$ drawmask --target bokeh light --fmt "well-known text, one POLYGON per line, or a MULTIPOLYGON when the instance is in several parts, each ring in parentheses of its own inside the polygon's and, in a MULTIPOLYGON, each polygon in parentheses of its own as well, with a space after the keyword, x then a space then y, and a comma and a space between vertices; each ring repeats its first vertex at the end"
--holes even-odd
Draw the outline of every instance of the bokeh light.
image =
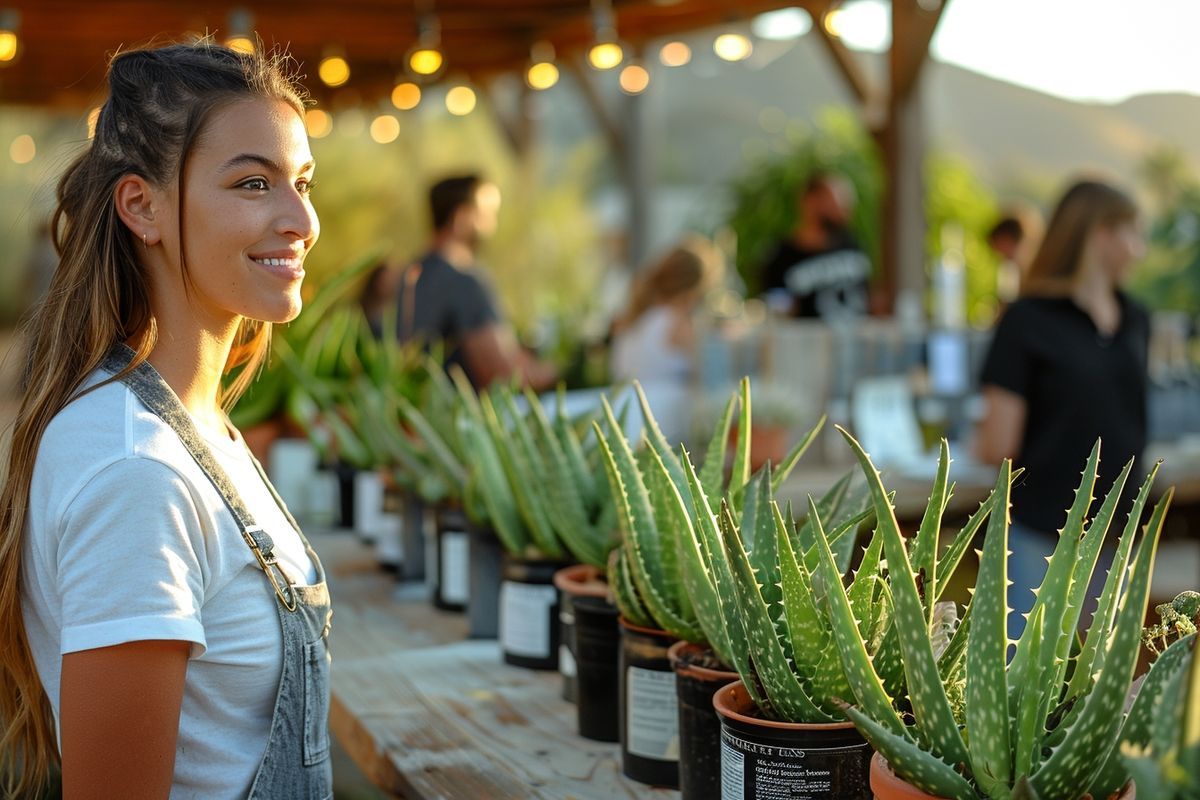
POLYGON ((340 56, 330 56, 321 60, 318 66, 318 74, 323 83, 331 87, 341 86, 349 80, 350 74, 350 69, 346 59, 340 56))
POLYGON ((719 36, 714 40, 713 49, 717 56, 726 61, 735 62, 744 60, 752 54, 753 46, 749 38, 744 35, 735 33, 727 33, 719 36))
POLYGON ((399 110, 406 111, 417 107, 420 103, 422 94, 419 86, 411 82, 401 82, 394 87, 391 94, 391 103, 399 110))
POLYGON ((419 75, 428 76, 436 74, 441 68, 443 64, 443 57, 440 51, 430 48, 422 48, 412 52, 409 58, 409 65, 413 72, 419 75))
POLYGON ((620 45, 614 42, 602 42, 590 47, 588 54, 588 60, 592 67, 598 70, 610 70, 619 65, 624 60, 624 54, 620 45))
POLYGON ((332 115, 327 112, 320 109, 309 109, 305 114, 305 123, 309 136, 315 139, 319 139, 329 135, 333 128, 333 120, 332 115))
POLYGON ((688 64, 691 60, 692 54, 690 46, 684 42, 680 41, 672 41, 663 45, 660 51, 659 57, 660 61, 664 66, 671 67, 679 67, 688 64))
POLYGON ((21 134, 14 138, 10 146, 9 151, 10 156, 13 161, 18 164, 26 164, 32 161, 36 155, 36 144, 32 136, 27 134, 21 134))
POLYGON ((240 52, 248 54, 253 54, 255 50, 254 42, 247 36, 243 35, 238 35, 226 40, 225 45, 231 49, 240 52))
POLYGON ((529 67, 526 76, 526 83, 535 90, 543 90, 551 88, 558 82, 560 75, 556 65, 547 61, 533 64, 529 67))
POLYGON ((16 58, 19 48, 19 42, 17 34, 13 31, 9 30, 0 30, 0 63, 11 62, 16 58))
POLYGON ((475 92, 467 86, 459 85, 450 89, 447 93, 445 102, 447 110, 452 114, 458 116, 464 116, 469 114, 474 110, 477 101, 475 92))
POLYGON ((639 64, 630 64, 621 70, 619 78, 619 84, 622 91, 630 95, 636 95, 642 93, 647 88, 650 81, 649 71, 639 64))
POLYGON ((398 120, 390 114, 382 114, 374 119, 371 124, 369 130, 371 138, 377 143, 382 144, 387 144, 396 140, 400 132, 400 125, 398 120))

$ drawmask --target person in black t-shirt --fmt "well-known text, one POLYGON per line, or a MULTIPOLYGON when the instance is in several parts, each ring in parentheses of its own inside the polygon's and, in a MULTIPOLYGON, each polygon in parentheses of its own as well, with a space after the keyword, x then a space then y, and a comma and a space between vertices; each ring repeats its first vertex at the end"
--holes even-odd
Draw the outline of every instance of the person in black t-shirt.
POLYGON ((419 339, 428 343, 445 342, 447 365, 460 364, 476 388, 515 376, 538 392, 552 387, 558 378, 555 366, 532 357, 520 347, 512 330, 499 313, 492 288, 475 266, 479 245, 496 230, 501 197, 498 187, 473 174, 448 178, 435 184, 430 191, 430 206, 434 232, 430 250, 416 263, 403 268, 399 277, 397 323, 400 340, 419 339))
POLYGON ((797 317, 830 319, 863 316, 868 310, 867 284, 871 269, 869 258, 858 247, 849 233, 848 226, 855 202, 854 186, 841 175, 821 172, 811 176, 797 199, 797 222, 790 237, 780 242, 763 266, 763 289, 770 307, 797 317))
MULTIPOLYGON (((1095 496, 1104 497, 1128 460, 1139 458, 1145 445, 1149 316, 1121 288, 1132 266, 1145 251, 1136 206, 1126 194, 1101 182, 1084 181, 1074 184, 1059 201, 1039 250, 1030 266, 1023 294, 1001 317, 981 375, 986 411, 977 433, 975 452, 984 462, 997 463, 1008 457, 1028 471, 1013 487, 1009 604, 1017 611, 1029 611, 1034 600, 1030 590, 1038 585, 1076 489, 1081 471, 1097 438, 1103 440, 1095 496)), ((1136 466, 1124 491, 1131 496, 1140 480, 1136 466)), ((1019 614, 1010 615, 1010 636, 1024 627, 1019 614)), ((1102 581, 1107 569, 1099 565, 1094 574, 1102 581)))

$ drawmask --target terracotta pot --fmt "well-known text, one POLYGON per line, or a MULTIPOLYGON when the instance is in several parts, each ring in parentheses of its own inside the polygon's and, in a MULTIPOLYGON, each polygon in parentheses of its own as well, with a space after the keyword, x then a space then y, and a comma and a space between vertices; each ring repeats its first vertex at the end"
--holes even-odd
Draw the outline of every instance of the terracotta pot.
MULTIPOLYGON (((925 793, 895 775, 885 758, 877 752, 872 758, 870 766, 870 786, 878 800, 946 800, 937 796, 925 793)), ((1136 791, 1132 781, 1116 796, 1116 800, 1136 800, 1136 791)))
POLYGON ((575 704, 578 694, 577 667, 577 650, 575 638, 575 606, 577 598, 588 597, 608 601, 610 590, 599 569, 585 564, 577 564, 563 568, 554 574, 554 584, 560 593, 559 612, 559 670, 563 677, 562 698, 575 704))
POLYGON ((720 688, 713 697, 713 705, 721 719, 722 775, 722 797, 743 800, 782 797, 803 797, 812 800, 870 800, 869 763, 872 750, 850 722, 817 724, 779 722, 762 718, 741 681, 720 688))
POLYGON ((717 690, 739 679, 738 673, 701 666, 698 662, 716 659, 711 648, 682 640, 669 648, 668 657, 675 672, 679 719, 680 790, 682 800, 701 800, 712 796, 713 788, 721 785, 721 730, 720 719, 714 710, 712 698, 717 690))

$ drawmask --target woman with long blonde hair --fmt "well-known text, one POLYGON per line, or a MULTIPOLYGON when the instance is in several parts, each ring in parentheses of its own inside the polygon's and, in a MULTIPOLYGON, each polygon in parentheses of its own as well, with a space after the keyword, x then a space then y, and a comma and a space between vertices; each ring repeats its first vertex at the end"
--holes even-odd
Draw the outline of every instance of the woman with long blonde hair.
POLYGON ((303 122, 304 97, 281 56, 248 55, 205 42, 119 52, 109 63, 107 100, 100 111, 94 138, 59 180, 53 232, 60 261, 46 297, 27 328, 29 353, 0 502, 0 752, 6 795, 33 794, 60 761, 65 797, 325 797, 331 794, 327 731, 329 602, 320 563, 224 413, 265 358, 271 323, 292 320, 300 311, 304 260, 320 230, 308 195, 314 167, 303 122))
MULTIPOLYGON (((1022 297, 1006 309, 1000 320, 981 376, 986 412, 977 432, 976 452, 984 462, 995 463, 1010 457, 1028 473, 1013 489, 1009 605, 1018 612, 1028 611, 1033 605, 1032 588, 1039 584, 1058 532, 1064 525, 1080 472, 1098 436, 1103 444, 1096 493, 1106 493, 1128 460, 1140 456, 1145 444, 1149 316, 1122 288, 1144 248, 1137 207, 1127 194, 1103 181, 1085 180, 1073 184, 1058 202, 1022 287, 1022 297)), ((1018 634, 1023 626, 1019 613, 1010 614, 1010 634, 1018 634)))

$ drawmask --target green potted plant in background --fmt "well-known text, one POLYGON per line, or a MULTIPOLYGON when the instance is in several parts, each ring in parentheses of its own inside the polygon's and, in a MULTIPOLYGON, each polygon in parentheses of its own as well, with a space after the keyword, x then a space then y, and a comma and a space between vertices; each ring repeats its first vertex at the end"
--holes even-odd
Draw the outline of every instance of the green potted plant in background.
MULTIPOLYGON (((605 426, 594 425, 604 456, 604 465, 616 499, 623 544, 612 558, 609 577, 621 616, 621 662, 618 678, 621 697, 618 708, 624 774, 646 783, 675 786, 679 780, 679 742, 677 690, 667 650, 679 640, 706 644, 707 638, 682 579, 680 557, 686 537, 690 537, 691 513, 681 499, 690 492, 683 464, 661 432, 641 388, 634 384, 643 416, 645 445, 635 453, 610 407, 604 403, 605 426)), ((729 400, 711 438, 700 478, 713 496, 726 496, 739 511, 746 500, 751 476, 749 466, 749 437, 740 435, 728 482, 724 474, 726 450, 735 403, 741 401, 740 430, 752 430, 749 380, 743 380, 739 391, 729 400)), ((778 472, 765 479, 776 486, 786 478, 815 434, 815 429, 786 457, 778 472)))
POLYGON ((908 634, 923 628, 921 593, 927 583, 909 560, 878 474, 861 448, 847 435, 868 479, 890 566, 888 585, 893 601, 911 707, 896 709, 856 623, 848 594, 826 569, 825 599, 834 620, 835 638, 856 703, 844 711, 878 752, 872 764, 872 787, 878 797, 929 797, 975 800, 980 797, 1072 798, 1089 796, 1092 783, 1118 755, 1117 746, 1124 717, 1122 711, 1133 677, 1157 540, 1170 499, 1170 490, 1155 508, 1126 581, 1126 567, 1154 474, 1153 470, 1137 495, 1084 643, 1077 647, 1076 629, 1092 572, 1132 464, 1127 465, 1089 524, 1100 444, 1094 447, 1027 625, 1009 662, 1006 629, 1006 568, 1010 463, 1004 462, 998 476, 974 594, 963 621, 945 653, 938 657, 927 636, 908 634), (948 653, 966 669, 943 670, 948 653))
POLYGON ((826 499, 811 501, 804 524, 797 526, 772 503, 772 513, 755 521, 755 527, 739 526, 726 505, 717 518, 706 508, 699 527, 713 573, 713 601, 718 604, 742 681, 719 690, 712 701, 721 718, 723 780, 735 797, 756 798, 796 792, 814 798, 867 798, 870 749, 842 712, 843 699, 851 694, 851 681, 840 658, 836 630, 841 609, 828 603, 831 593, 846 597, 845 613, 860 637, 864 657, 876 667, 889 709, 907 703, 906 682, 900 658, 906 638, 921 639, 942 657, 940 669, 949 676, 961 672, 961 629, 952 603, 939 602, 952 575, 994 502, 987 499, 939 557, 937 544, 943 515, 951 490, 948 480, 948 449, 943 445, 937 476, 919 529, 910 542, 892 539, 883 512, 891 513, 887 497, 867 510, 839 520, 826 499), (901 624, 899 603, 888 588, 888 568, 903 562, 918 565, 924 588, 907 626, 901 624), (877 524, 855 574, 844 580, 858 524, 873 516, 877 524))

